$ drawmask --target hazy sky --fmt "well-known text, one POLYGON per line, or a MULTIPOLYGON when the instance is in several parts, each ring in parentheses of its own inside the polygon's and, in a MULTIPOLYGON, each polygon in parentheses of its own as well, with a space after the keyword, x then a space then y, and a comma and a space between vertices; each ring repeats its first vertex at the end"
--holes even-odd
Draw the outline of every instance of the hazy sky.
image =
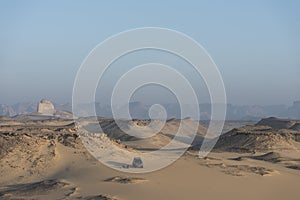
POLYGON ((112 35, 128 29, 148 26, 163 27, 177 30, 191 36, 206 48, 220 69, 225 83, 229 103, 237 104, 291 104, 293 100, 300 100, 300 1, 176 1, 18 1, 8 0, 0 2, 0 103, 10 104, 22 101, 37 101, 44 97, 60 103, 71 101, 73 83, 77 71, 82 61, 97 44, 112 35))

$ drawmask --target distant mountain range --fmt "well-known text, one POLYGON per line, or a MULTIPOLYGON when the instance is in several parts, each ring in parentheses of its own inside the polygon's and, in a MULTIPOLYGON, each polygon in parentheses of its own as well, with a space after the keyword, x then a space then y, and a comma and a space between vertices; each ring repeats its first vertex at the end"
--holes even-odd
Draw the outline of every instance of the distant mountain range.
MULTIPOLYGON (((227 113, 226 120, 251 120, 255 121, 259 119, 269 117, 274 117, 296 119, 300 119, 300 101, 295 101, 292 106, 282 105, 272 105, 268 106, 252 105, 237 105, 227 104, 227 113)), ((36 112, 37 108, 37 103, 29 102, 25 103, 19 103, 12 105, 0 104, 0 116, 12 116, 29 113, 36 112)), ((141 102, 131 102, 129 105, 130 115, 131 113, 132 118, 141 119, 145 119, 149 118, 148 111, 151 105, 144 104, 141 102)), ((179 104, 172 103, 163 105, 166 110, 168 118, 183 118, 188 116, 181 116, 179 104)), ((110 106, 99 103, 95 103, 96 112, 98 116, 107 117, 112 117, 112 112, 110 106)), ((206 120, 210 119, 211 111, 211 105, 207 103, 208 104, 200 104, 200 120, 206 120)), ((71 103, 62 104, 58 104, 54 103, 55 109, 58 110, 63 110, 67 111, 72 112, 72 107, 71 103)), ((83 104, 79 106, 81 111, 80 116, 86 116, 93 115, 91 111, 88 110, 90 104, 83 104)), ((120 106, 117 110, 122 113, 124 111, 125 107, 120 106)), ((191 112, 193 112, 192 107, 191 108, 191 112)))

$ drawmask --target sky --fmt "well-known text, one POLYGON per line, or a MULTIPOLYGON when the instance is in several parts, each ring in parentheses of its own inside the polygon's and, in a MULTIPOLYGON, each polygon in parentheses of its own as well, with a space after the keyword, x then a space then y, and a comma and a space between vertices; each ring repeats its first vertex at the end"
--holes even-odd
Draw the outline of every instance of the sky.
MULTIPOLYGON (((95 46, 107 38, 125 30, 142 27, 162 27, 176 30, 193 38, 205 48, 219 68, 225 84, 228 102, 234 104, 243 105, 247 104, 256 105, 292 104, 293 100, 300 100, 300 12, 300 1, 294 1, 206 1, 75 1, 22 1, 8 0, 0 2, 0 103, 9 104, 30 101, 36 102, 43 98, 48 98, 55 102, 62 103, 71 101, 73 85, 77 71, 84 59, 95 46)), ((103 90, 109 90, 110 79, 108 74, 107 83, 103 90)), ((142 95, 136 95, 142 101, 149 98, 142 95)), ((149 89, 151 96, 155 95, 155 90, 149 89)), ((201 86, 198 90, 205 93, 205 89, 201 86)), ((198 83, 194 81, 196 87, 198 83)), ((204 84, 199 81, 199 85, 204 84)))

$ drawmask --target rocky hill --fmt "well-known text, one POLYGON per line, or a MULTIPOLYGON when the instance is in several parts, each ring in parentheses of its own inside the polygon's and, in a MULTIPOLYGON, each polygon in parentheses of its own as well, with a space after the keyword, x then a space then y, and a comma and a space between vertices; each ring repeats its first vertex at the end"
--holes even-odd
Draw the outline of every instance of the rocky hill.
POLYGON ((255 125, 251 126, 245 126, 240 128, 234 129, 222 135, 219 139, 215 147, 215 150, 241 152, 253 152, 260 151, 277 150, 294 149, 298 149, 300 144, 300 131, 294 130, 291 128, 295 125, 297 121, 293 120, 286 120, 274 118, 266 118, 268 119, 263 119, 255 125))

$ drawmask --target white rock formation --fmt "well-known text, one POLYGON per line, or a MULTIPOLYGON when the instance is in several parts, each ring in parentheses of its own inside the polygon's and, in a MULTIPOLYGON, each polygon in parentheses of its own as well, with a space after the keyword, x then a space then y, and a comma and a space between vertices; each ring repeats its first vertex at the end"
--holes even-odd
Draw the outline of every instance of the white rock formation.
POLYGON ((53 115, 55 112, 54 106, 51 102, 51 101, 44 99, 42 99, 38 105, 37 110, 38 113, 45 115, 53 115))

